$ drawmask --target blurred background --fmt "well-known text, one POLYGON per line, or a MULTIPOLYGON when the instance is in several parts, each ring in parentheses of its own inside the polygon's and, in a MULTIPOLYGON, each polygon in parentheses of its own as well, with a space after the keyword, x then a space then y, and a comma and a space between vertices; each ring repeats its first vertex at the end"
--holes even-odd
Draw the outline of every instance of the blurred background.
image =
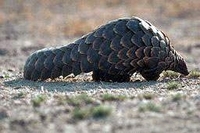
MULTIPOLYGON (((200 0, 0 0, 0 57, 4 58, 6 59, 0 62, 5 68, 4 62, 8 62, 9 66, 18 67, 22 68, 24 62, 29 54, 36 50, 44 47, 57 46, 63 44, 67 44, 103 24, 107 23, 108 21, 122 17, 138 16, 149 21, 159 29, 165 32, 171 40, 172 44, 186 56, 191 53, 198 53, 193 51, 191 47, 195 46, 196 47, 200 46, 199 40, 200 40, 200 0), (13 57, 13 61, 6 58, 13 57), (17 57, 18 62, 15 61, 17 57)), ((188 56, 187 60, 193 62, 199 63, 199 60, 191 59, 188 56)), ((194 57, 199 56, 199 54, 194 54, 194 57)), ((193 65, 194 67, 198 67, 198 65, 193 65)))

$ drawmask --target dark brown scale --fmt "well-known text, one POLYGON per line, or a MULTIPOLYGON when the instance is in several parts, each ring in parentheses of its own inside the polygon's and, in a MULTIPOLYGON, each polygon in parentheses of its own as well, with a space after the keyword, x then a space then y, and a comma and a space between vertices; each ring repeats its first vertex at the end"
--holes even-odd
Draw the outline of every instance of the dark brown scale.
MULTIPOLYGON (((51 79, 53 79, 59 77, 62 73, 62 69, 57 67, 54 67, 52 70, 51 75, 51 79)), ((41 76, 42 78, 42 75, 41 76)))
MULTIPOLYGON (((38 71, 42 71, 42 70, 44 67, 44 62, 46 58, 47 57, 43 54, 42 54, 39 59, 35 62, 35 69, 38 71)), ((55 58, 54 57, 54 59, 55 59, 55 58)))
POLYGON ((98 51, 93 49, 94 48, 90 47, 87 52, 87 56, 86 57, 89 63, 94 64, 92 65, 97 64, 98 64, 99 60, 100 60, 101 56, 102 55, 98 54, 98 51))
POLYGON ((92 45, 92 48, 95 50, 99 50, 101 45, 104 41, 104 38, 100 37, 101 38, 96 38, 92 45))
POLYGON ((119 35, 115 35, 117 36, 112 40, 110 45, 111 49, 117 52, 123 48, 122 44, 120 43, 121 41, 121 37, 119 35))
POLYGON ((175 51, 168 38, 162 31, 160 31, 148 21, 145 21, 137 17, 133 17, 131 18, 121 19, 109 22, 108 24, 102 26, 90 33, 84 36, 73 43, 63 46, 59 47, 40 50, 35 52, 28 58, 24 67, 24 78, 30 80, 45 80, 49 78, 53 79, 61 76, 65 77, 71 74, 77 75, 83 73, 93 72, 92 76, 94 81, 102 81, 125 82, 129 81, 131 76, 134 72, 138 72, 147 80, 157 80, 161 72, 165 70, 172 70, 180 73, 186 75, 188 74, 187 66, 183 58, 175 51))
MULTIPOLYGON (((65 53, 59 50, 57 50, 56 52, 55 50, 55 54, 54 52, 55 56, 53 60, 53 65, 54 63, 56 67, 57 65, 57 67, 62 69, 63 65, 64 65, 61 59, 62 59, 62 58, 64 54, 65 53)), ((46 56, 45 55, 45 57, 46 57, 46 56)))
POLYGON ((102 56, 108 57, 111 52, 113 51, 109 45, 111 44, 111 41, 107 40, 105 40, 101 45, 101 46, 98 53, 102 56))
POLYGON ((126 20, 128 19, 124 19, 122 20, 118 20, 114 28, 113 29, 114 32, 119 35, 124 36, 124 34, 128 32, 129 31, 126 25, 128 21, 126 20))
POLYGON ((119 58, 123 60, 129 59, 128 58, 127 53, 129 49, 128 48, 124 48, 118 51, 118 56, 117 54, 118 58, 119 58))
POLYGON ((42 70, 41 77, 41 79, 46 79, 50 77, 51 77, 51 71, 45 68, 42 70))
POLYGON ((78 52, 81 54, 86 54, 87 52, 90 47, 89 45, 85 45, 84 40, 82 39, 79 44, 78 47, 78 52))
POLYGON ((110 40, 111 40, 116 36, 114 31, 113 30, 113 29, 115 25, 116 24, 112 24, 112 22, 108 27, 107 26, 105 30, 104 30, 102 35, 105 39, 110 40))
POLYGON ((86 57, 87 56, 83 56, 81 59, 80 65, 81 71, 82 72, 87 73, 91 71, 93 67, 93 64, 88 61, 86 57))
POLYGON ((80 57, 80 53, 78 51, 78 47, 79 45, 78 44, 74 44, 74 46, 72 50, 71 49, 70 58, 73 60, 71 61, 77 62, 78 61, 80 57))
POLYGON ((127 32, 121 39, 121 40, 120 44, 124 47, 129 48, 133 47, 133 45, 131 41, 132 34, 131 31, 127 32))
POLYGON ((119 62, 120 60, 117 55, 117 52, 113 51, 108 57, 108 62, 112 64, 115 64, 119 62))
MULTIPOLYGON (((67 76, 72 73, 72 66, 70 65, 65 64, 62 69, 62 76, 66 77, 67 76)), ((48 78, 47 76, 46 80, 48 78)))

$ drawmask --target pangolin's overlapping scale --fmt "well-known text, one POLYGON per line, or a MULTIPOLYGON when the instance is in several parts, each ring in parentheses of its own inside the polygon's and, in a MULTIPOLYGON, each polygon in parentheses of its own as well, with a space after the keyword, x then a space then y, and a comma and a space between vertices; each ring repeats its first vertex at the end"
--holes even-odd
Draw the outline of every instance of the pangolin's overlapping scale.
POLYGON ((120 60, 119 62, 115 64, 115 68, 121 71, 122 71, 127 68, 126 67, 123 63, 124 63, 124 60, 120 60))
POLYGON ((91 34, 88 34, 84 42, 87 44, 92 44, 96 38, 94 35, 94 33, 89 33, 91 34))
POLYGON ((51 73, 51 79, 54 79, 60 76, 62 72, 62 69, 58 67, 54 67, 51 73))
POLYGON ((81 72, 87 73, 91 71, 92 69, 93 71, 93 66, 94 68, 93 63, 89 62, 88 58, 87 60, 87 55, 80 55, 82 56, 81 59, 80 64, 81 72))
POLYGON ((107 26, 101 26, 101 27, 94 31, 94 36, 98 38, 99 37, 103 37, 103 33, 106 27, 107 26))
POLYGON ((72 68, 71 64, 64 64, 63 68, 62 69, 62 76, 66 77, 67 76, 71 74, 72 72, 72 68))
POLYGON ((129 59, 131 58, 124 60, 122 64, 128 69, 131 69, 131 61, 134 59, 129 59))
POLYGON ((140 59, 136 58, 135 59, 129 60, 131 66, 132 66, 137 69, 139 67, 137 63, 140 59))
POLYGON ((151 57, 158 57, 159 55, 160 48, 158 47, 152 47, 151 50, 151 57))
POLYGON ((99 61, 101 56, 99 55, 97 50, 96 50, 91 47, 90 47, 87 52, 87 59, 90 63, 95 64, 93 63, 98 63, 98 61, 99 61))
POLYGON ((117 64, 120 60, 118 56, 118 53, 114 51, 110 54, 109 54, 108 58, 108 62, 112 64, 117 64))
POLYGON ((114 30, 115 33, 119 35, 124 36, 125 33, 129 31, 126 25, 128 21, 125 19, 123 20, 119 20, 116 24, 113 30, 114 30))
POLYGON ((71 64, 72 64, 72 60, 70 56, 71 52, 71 49, 66 49, 66 50, 62 58, 61 59, 63 63, 68 65, 71 64))
POLYGON ((164 51, 163 50, 159 51, 159 53, 158 58, 162 61, 164 61, 167 56, 167 53, 164 51))
POLYGON ((167 46, 165 41, 163 40, 161 40, 160 43, 160 47, 162 50, 166 50, 165 49, 167 46))
POLYGON ((64 64, 63 65, 62 58, 64 54, 64 52, 59 49, 56 49, 52 51, 55 55, 55 57, 53 59, 53 63, 56 67, 61 68, 62 68, 64 64))
POLYGON ((152 45, 151 40, 152 36, 148 35, 149 34, 145 34, 142 38, 142 40, 146 46, 151 46, 152 45))
POLYGON ((151 57, 151 50, 152 46, 147 46, 149 47, 145 47, 143 53, 144 51, 144 56, 147 57, 151 57))
POLYGON ((78 47, 79 45, 78 44, 74 44, 74 46, 71 51, 70 56, 71 59, 73 59, 71 60, 75 62, 79 60, 80 56, 80 53, 78 51, 78 47))
POLYGON ((148 64, 148 68, 155 68, 157 65, 159 61, 159 58, 157 57, 147 57, 149 58, 144 58, 144 61, 147 66, 148 64))
POLYGON ((121 41, 121 37, 118 35, 117 34, 113 40, 112 40, 110 45, 111 49, 117 52, 123 48, 122 44, 120 43, 121 41))
POLYGON ((31 80, 44 80, 48 78, 54 78, 58 77, 62 75, 64 77, 72 73, 75 75, 77 75, 83 72, 85 73, 93 71, 94 73, 93 77, 97 80, 112 81, 124 81, 128 80, 130 75, 137 71, 141 73, 147 80, 156 79, 159 77, 159 73, 168 68, 175 68, 177 63, 176 59, 178 55, 177 56, 176 52, 170 44, 168 37, 149 22, 136 17, 121 19, 113 21, 109 23, 98 28, 92 32, 84 36, 73 43, 68 45, 55 48, 44 49, 38 51, 33 54, 28 58, 24 68, 24 78, 31 80))
POLYGON ((81 62, 74 61, 72 64, 72 72, 75 76, 81 73, 82 72, 81 69, 81 62))
POLYGON ((148 21, 145 22, 148 23, 150 27, 149 28, 150 32, 154 35, 157 35, 158 31, 157 28, 148 21))
POLYGON ((129 49, 128 48, 124 48, 120 50, 120 52, 119 50, 117 55, 118 57, 119 58, 123 60, 129 59, 128 58, 127 53, 129 49))
POLYGON ((138 19, 132 18, 134 19, 129 20, 126 25, 128 29, 132 31, 132 32, 136 34, 140 31, 141 31, 141 29, 139 25, 140 21, 138 19))
POLYGON ((101 45, 104 41, 105 39, 103 37, 99 37, 97 38, 96 38, 92 45, 92 48, 95 50, 99 50, 101 46, 101 45))
POLYGON ((112 64, 108 62, 108 58, 106 57, 104 57, 102 56, 99 61, 98 65, 98 69, 102 70, 106 72, 108 71, 108 70, 112 65, 112 64))
POLYGON ((157 36, 153 36, 152 38, 151 36, 151 42, 152 46, 157 47, 161 46, 160 45, 160 41, 158 37, 157 36))
POLYGON ((121 39, 120 44, 124 47, 129 48, 133 47, 134 44, 131 42, 131 37, 132 39, 133 34, 130 30, 129 32, 125 33, 121 39))
POLYGON ((110 46, 111 42, 112 41, 106 40, 101 44, 99 51, 99 54, 103 56, 108 57, 111 52, 113 51, 110 46))
POLYGON ((146 65, 143 59, 141 59, 137 61, 137 65, 141 68, 145 68, 146 65))
POLYGON ((112 65, 111 65, 108 71, 109 74, 114 75, 119 74, 120 71, 118 70, 120 69, 116 69, 114 64, 112 65))
POLYGON ((135 53, 138 48, 137 46, 134 46, 129 49, 128 50, 126 54, 128 57, 129 58, 133 59, 137 58, 136 53, 135 53))
POLYGON ((80 39, 80 41, 75 43, 79 44, 78 47, 78 52, 81 54, 87 54, 88 48, 89 50, 90 45, 85 45, 85 43, 84 39, 80 39))
POLYGON ((146 21, 142 20, 141 21, 139 24, 140 28, 141 26, 142 31, 143 31, 147 34, 149 34, 150 26, 146 21))
POLYGON ((162 33, 164 32, 158 31, 157 36, 158 36, 160 40, 165 40, 165 35, 162 33))
MULTIPOLYGON (((49 79, 47 78, 51 77, 51 70, 47 69, 48 68, 43 68, 43 69, 40 75, 42 76, 39 78, 44 79, 49 79)), ((37 80, 37 79, 36 78, 36 80, 37 80)))
POLYGON ((151 27, 150 23, 146 22, 148 21, 141 20, 141 24, 140 22, 139 25, 144 33, 146 34, 144 35, 153 36, 154 36, 155 33, 153 33, 157 31, 153 31, 153 28, 152 30, 153 27, 151 27))
POLYGON ((144 56, 144 51, 145 47, 139 47, 135 52, 135 54, 138 59, 142 59, 144 56))
POLYGON ((138 34, 134 34, 131 39, 131 42, 135 45, 139 47, 145 46, 145 44, 142 39, 143 36, 145 35, 143 31, 139 31, 139 32, 136 33, 138 34))
POLYGON ((40 54, 40 58, 38 58, 38 59, 35 63, 35 69, 38 71, 42 71, 42 70, 44 67, 44 62, 46 58, 47 57, 43 54, 40 54))
POLYGON ((107 25, 105 29, 102 34, 103 37, 107 40, 112 40, 115 36, 115 32, 113 30, 115 26, 115 22, 110 23, 112 24, 107 25))
POLYGON ((35 69, 35 62, 36 62, 38 58, 36 54, 37 53, 34 53, 29 57, 28 58, 24 67, 25 67, 24 72, 24 77, 29 80, 31 80, 32 71, 35 69))
POLYGON ((39 71, 35 69, 33 69, 32 73, 31 71, 31 75, 30 79, 34 81, 35 81, 41 78, 41 71, 39 71))

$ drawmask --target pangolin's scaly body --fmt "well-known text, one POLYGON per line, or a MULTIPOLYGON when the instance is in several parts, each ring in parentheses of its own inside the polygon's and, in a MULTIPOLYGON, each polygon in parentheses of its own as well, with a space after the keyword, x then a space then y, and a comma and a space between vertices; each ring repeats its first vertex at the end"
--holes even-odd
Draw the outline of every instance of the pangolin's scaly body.
POLYGON ((188 74, 188 72, 184 59, 175 51, 170 42, 167 36, 150 23, 141 19, 137 17, 128 18, 120 19, 112 21, 107 24, 102 26, 90 33, 84 36, 73 43, 68 45, 54 48, 43 49, 35 52, 28 58, 24 67, 24 75, 25 79, 34 80, 44 80, 49 78, 53 79, 62 75, 64 77, 72 73, 76 75, 83 73, 93 72, 93 79, 97 81, 99 80, 106 81, 116 81, 118 82, 129 81, 130 77, 134 72, 138 72, 147 80, 156 80, 159 78, 159 74, 164 70, 172 70, 180 73, 186 75, 188 74))

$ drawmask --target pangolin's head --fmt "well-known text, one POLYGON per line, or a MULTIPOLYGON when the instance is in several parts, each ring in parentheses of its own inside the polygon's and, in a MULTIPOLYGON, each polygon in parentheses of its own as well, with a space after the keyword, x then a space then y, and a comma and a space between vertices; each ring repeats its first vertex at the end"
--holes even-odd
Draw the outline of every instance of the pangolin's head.
POLYGON ((184 59, 181 55, 177 54, 176 59, 176 64, 175 62, 174 69, 173 70, 182 74, 186 76, 187 75, 189 74, 188 69, 186 63, 184 59))
POLYGON ((172 45, 170 45, 171 52, 170 50, 169 56, 171 60, 171 63, 169 65, 168 70, 171 70, 182 74, 186 76, 187 75, 189 74, 188 69, 186 63, 186 62, 182 56, 176 51, 172 45))

